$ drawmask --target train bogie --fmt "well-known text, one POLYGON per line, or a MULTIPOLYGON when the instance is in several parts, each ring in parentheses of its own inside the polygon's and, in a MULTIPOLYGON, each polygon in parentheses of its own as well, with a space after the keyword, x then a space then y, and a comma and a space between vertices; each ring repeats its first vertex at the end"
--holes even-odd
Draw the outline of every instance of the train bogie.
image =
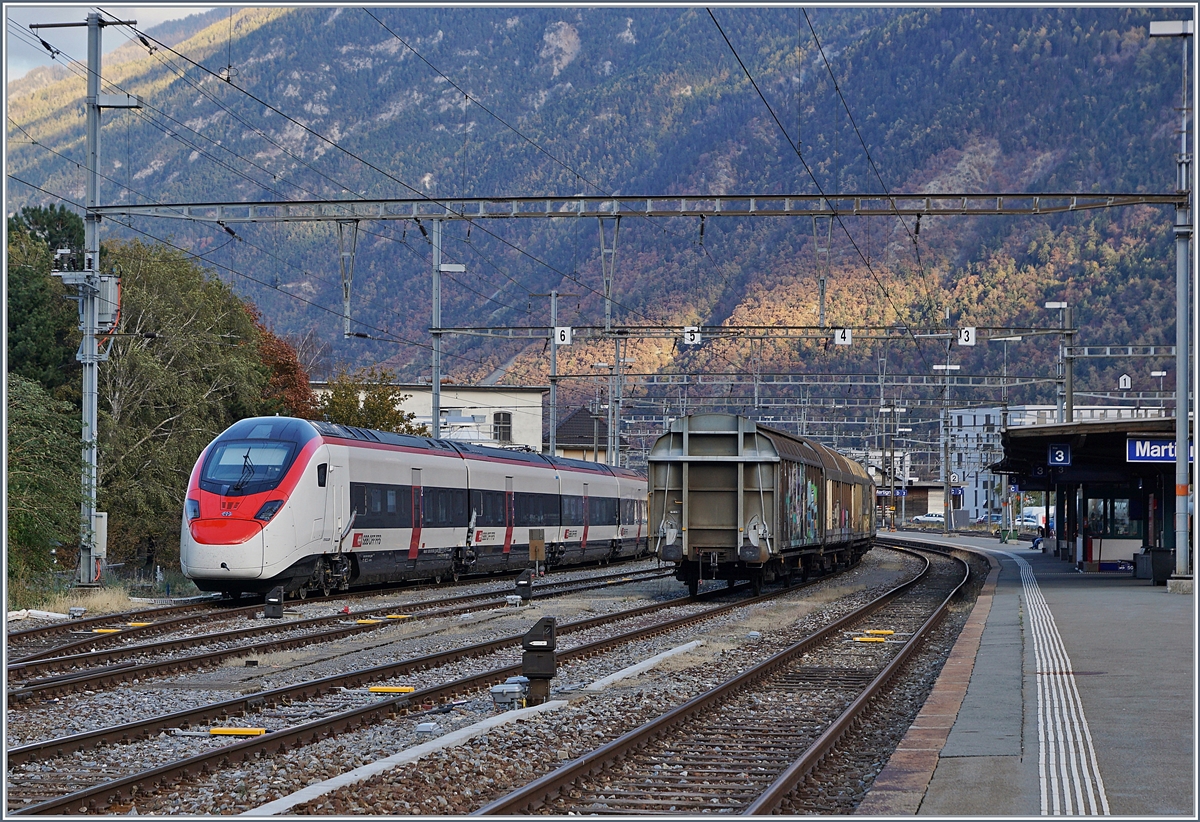
POLYGON ((278 585, 299 596, 408 579, 444 579, 467 573, 499 572, 527 567, 532 559, 549 565, 605 560, 646 550, 645 507, 620 502, 645 497, 645 479, 633 472, 597 464, 322 423, 275 417, 240 421, 215 440, 200 457, 191 477, 181 535, 181 566, 202 590, 265 592, 278 585))
POLYGON ((777 579, 786 583, 854 563, 869 547, 873 532, 874 485, 860 465, 815 442, 759 426, 750 419, 730 414, 701 414, 677 419, 652 448, 648 458, 649 516, 659 557, 676 565, 676 575, 694 594, 703 579, 748 580, 756 590, 777 579))

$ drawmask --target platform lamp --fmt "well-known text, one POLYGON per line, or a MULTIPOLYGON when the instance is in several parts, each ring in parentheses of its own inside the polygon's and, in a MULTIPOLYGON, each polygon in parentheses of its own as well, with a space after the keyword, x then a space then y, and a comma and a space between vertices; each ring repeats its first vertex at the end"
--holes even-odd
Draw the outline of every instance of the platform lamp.
POLYGON ((1007 346, 1009 342, 1018 342, 1022 341, 1023 337, 1018 335, 1013 336, 995 337, 986 338, 988 343, 1003 343, 1002 399, 1001 427, 1007 427, 1008 423, 1008 394, 1007 371, 1007 346))
MULTIPOLYGON (((901 496, 901 522, 903 523, 906 518, 906 497, 907 473, 906 471, 903 479, 905 484, 901 487, 904 492, 901 496)), ((910 427, 896 427, 896 434, 910 434, 914 430, 910 427)), ((902 452, 901 459, 901 467, 904 463, 904 455, 902 452)))
POLYGON ((1043 304, 1046 309, 1059 311, 1061 333, 1060 338, 1059 360, 1057 366, 1057 422, 1073 422, 1072 360, 1067 355, 1067 349, 1070 344, 1068 328, 1071 322, 1070 310, 1067 301, 1048 301, 1043 304))
POLYGON ((1159 390, 1160 408, 1165 409, 1165 397, 1163 396, 1164 386, 1164 379, 1167 373, 1165 370, 1157 370, 1151 371, 1150 375, 1152 378, 1157 377, 1159 381, 1159 390))
POLYGON ((961 366, 949 363, 950 349, 948 340, 947 349, 947 362, 943 364, 933 364, 932 368, 936 371, 943 371, 945 375, 945 390, 943 402, 941 434, 943 501, 944 518, 943 527, 943 534, 949 534, 953 510, 951 495, 951 488, 949 450, 949 437, 950 372, 960 370, 961 366))
POLYGON ((1190 488, 1189 354, 1190 332, 1189 322, 1190 286, 1189 256, 1192 234, 1192 187, 1191 156, 1188 150, 1188 59, 1189 41, 1194 35, 1194 20, 1150 21, 1149 30, 1150 37, 1180 37, 1182 53, 1182 82, 1180 148, 1177 158, 1177 193, 1188 193, 1186 199, 1176 204, 1174 227, 1176 246, 1176 428, 1175 516, 1176 577, 1191 580, 1189 510, 1190 488))

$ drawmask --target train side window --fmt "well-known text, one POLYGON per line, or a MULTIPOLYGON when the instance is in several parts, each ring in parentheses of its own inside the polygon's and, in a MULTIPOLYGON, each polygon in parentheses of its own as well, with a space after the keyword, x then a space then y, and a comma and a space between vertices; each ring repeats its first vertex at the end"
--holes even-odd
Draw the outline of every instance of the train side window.
POLYGON ((319 487, 327 487, 327 481, 328 463, 322 463, 317 466, 317 483, 319 487))

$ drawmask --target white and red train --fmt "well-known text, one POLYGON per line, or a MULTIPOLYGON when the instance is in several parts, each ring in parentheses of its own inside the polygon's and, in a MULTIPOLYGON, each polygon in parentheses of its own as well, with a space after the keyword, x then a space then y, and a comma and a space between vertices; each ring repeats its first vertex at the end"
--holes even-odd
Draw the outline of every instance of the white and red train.
POLYGON ((639 555, 647 551, 646 478, 635 471, 595 463, 285 417, 266 417, 241 420, 217 437, 200 456, 190 477, 181 532, 181 570, 204 591, 265 593, 277 586, 296 596, 401 580, 456 578, 462 574, 525 569, 544 551, 545 566, 598 562, 639 555))

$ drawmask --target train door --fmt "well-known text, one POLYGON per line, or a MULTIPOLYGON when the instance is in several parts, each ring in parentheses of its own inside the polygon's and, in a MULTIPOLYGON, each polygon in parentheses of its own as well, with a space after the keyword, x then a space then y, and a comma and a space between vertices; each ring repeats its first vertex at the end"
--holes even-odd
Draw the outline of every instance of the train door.
MULTIPOLYGON (((324 487, 325 495, 324 504, 322 552, 337 553, 340 547, 347 548, 350 546, 340 544, 349 531, 346 507, 349 501, 347 460, 344 454, 338 454, 339 449, 332 446, 329 450, 329 459, 324 474, 324 487)), ((318 485, 321 485, 321 473, 318 467, 318 485)))
POLYGON ((505 534, 503 546, 503 553, 505 556, 505 561, 507 564, 511 551, 513 539, 514 519, 514 501, 513 480, 513 476, 505 476, 505 483, 504 513, 505 519, 505 534))
POLYGON ((406 567, 410 569, 416 569, 422 539, 423 517, 423 494, 421 468, 411 468, 412 486, 411 503, 412 519, 412 529, 408 549, 406 567))

